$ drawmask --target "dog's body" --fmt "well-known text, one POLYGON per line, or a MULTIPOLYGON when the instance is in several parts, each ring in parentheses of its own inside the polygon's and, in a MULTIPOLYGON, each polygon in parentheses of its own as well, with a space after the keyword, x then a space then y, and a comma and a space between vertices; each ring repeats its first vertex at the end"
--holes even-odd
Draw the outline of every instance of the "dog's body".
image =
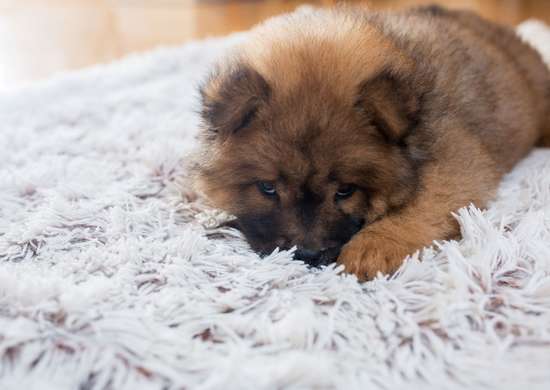
POLYGON ((374 13, 355 8, 299 12, 270 20, 253 30, 249 39, 212 76, 202 89, 205 130, 204 153, 198 171, 198 185, 215 205, 237 215, 237 223, 255 250, 262 252, 298 245, 298 256, 314 265, 336 259, 361 279, 396 270, 405 256, 437 240, 458 236, 458 225, 450 213, 471 203, 482 208, 493 195, 502 176, 539 141, 550 142, 550 76, 537 52, 519 40, 512 30, 489 23, 470 13, 427 7, 396 13, 374 13))

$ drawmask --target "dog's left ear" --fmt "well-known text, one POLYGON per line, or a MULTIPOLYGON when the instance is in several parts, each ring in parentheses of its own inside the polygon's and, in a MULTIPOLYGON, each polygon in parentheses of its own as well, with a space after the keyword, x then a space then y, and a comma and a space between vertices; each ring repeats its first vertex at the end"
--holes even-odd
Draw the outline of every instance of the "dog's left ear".
POLYGON ((408 133, 411 128, 416 124, 419 110, 419 98, 411 83, 402 76, 385 70, 373 78, 366 81, 360 85, 359 94, 359 98, 356 104, 360 111, 366 114, 367 119, 375 126, 384 138, 389 142, 399 144, 408 133))
POLYGON ((254 118, 261 103, 268 99, 270 92, 270 88, 265 79, 256 71, 247 65, 238 64, 227 70, 222 70, 214 73, 201 89, 202 105, 201 116, 209 134, 213 138, 221 137, 223 139, 247 127, 254 118))

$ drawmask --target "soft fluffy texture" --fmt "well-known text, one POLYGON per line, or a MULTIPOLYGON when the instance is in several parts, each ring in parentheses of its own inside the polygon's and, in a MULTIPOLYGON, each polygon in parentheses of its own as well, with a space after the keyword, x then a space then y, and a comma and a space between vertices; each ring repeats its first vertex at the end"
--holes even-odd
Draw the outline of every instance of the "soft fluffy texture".
MULTIPOLYGON (((131 57, 113 65, 94 68, 0 95, 0 389, 217 389, 333 388, 358 389, 450 389, 454 388, 547 389, 550 383, 550 150, 536 150, 503 181, 498 197, 485 212, 471 207, 456 212, 464 234, 462 241, 440 242, 409 260, 396 276, 362 284, 332 267, 312 271, 284 251, 260 260, 234 231, 214 227, 227 216, 205 206, 190 191, 185 168, 194 149, 197 124, 197 86, 212 62, 243 35, 239 35, 131 57)), ((533 21, 519 30, 550 59, 550 29, 533 21)))

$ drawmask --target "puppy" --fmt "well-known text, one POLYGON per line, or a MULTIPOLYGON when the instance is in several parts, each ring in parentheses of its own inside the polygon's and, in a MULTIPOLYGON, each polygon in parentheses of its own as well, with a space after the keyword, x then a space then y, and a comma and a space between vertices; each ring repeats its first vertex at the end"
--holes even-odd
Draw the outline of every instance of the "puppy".
POLYGON ((237 216, 236 223, 254 250, 264 254, 297 246, 295 257, 315 266, 336 261, 361 280, 395 271, 407 255, 435 241, 458 236, 460 228, 450 213, 471 203, 483 208, 493 195, 502 177, 539 141, 550 142, 550 80, 548 70, 537 52, 520 40, 511 29, 490 23, 469 12, 451 11, 432 6, 400 12, 372 12, 359 8, 300 11, 268 20, 251 31, 246 41, 218 66, 202 87, 202 151, 196 174, 198 188, 217 206, 237 216))

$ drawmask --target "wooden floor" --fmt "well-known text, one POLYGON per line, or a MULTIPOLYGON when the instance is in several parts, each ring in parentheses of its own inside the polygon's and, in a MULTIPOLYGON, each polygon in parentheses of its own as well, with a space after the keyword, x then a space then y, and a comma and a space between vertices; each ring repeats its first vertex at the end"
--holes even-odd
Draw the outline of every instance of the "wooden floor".
MULTIPOLYGON (((132 52, 139 52, 163 45, 176 45, 189 40, 244 30, 270 16, 291 10, 305 2, 293 0, 237 1, 201 0, 0 0, 0 90, 13 87, 69 69, 76 69, 98 63, 108 62, 132 52)), ((528 18, 538 18, 550 23, 550 0, 430 0, 370 0, 363 3, 375 9, 400 8, 418 4, 439 3, 451 7, 472 9, 495 21, 508 24, 516 24, 528 18)), ((316 5, 330 5, 336 2, 331 0, 319 0, 308 3, 316 5)))

